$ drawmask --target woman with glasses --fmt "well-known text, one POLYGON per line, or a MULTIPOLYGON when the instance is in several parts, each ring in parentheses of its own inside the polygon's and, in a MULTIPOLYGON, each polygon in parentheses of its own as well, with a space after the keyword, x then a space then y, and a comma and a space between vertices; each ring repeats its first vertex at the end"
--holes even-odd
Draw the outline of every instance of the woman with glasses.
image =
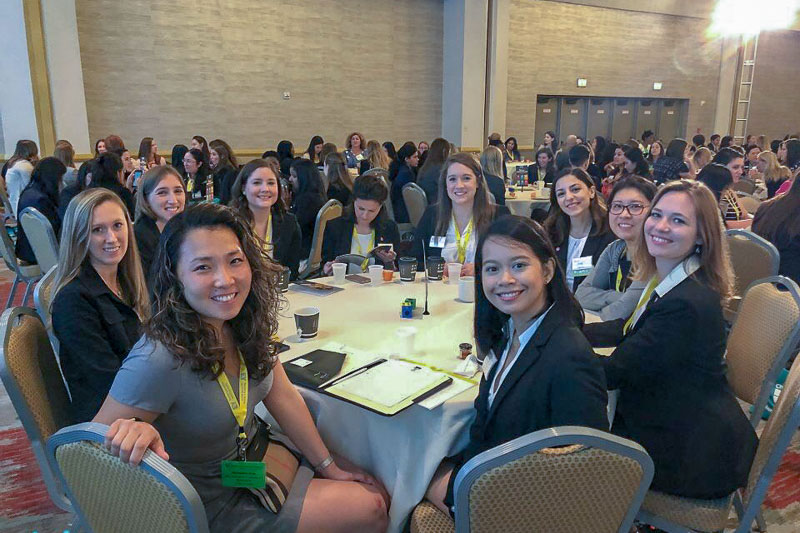
POLYGON ((200 149, 192 148, 184 155, 183 164, 186 174, 185 181, 186 189, 190 202, 197 202, 203 200, 206 196, 206 183, 208 174, 203 153, 200 149))
POLYGON ((655 196, 656 188, 652 182, 639 176, 631 176, 618 181, 609 195, 609 227, 618 239, 609 244, 602 253, 593 269, 576 291, 575 296, 584 309, 598 313, 603 320, 610 320, 629 317, 634 309, 645 286, 644 282, 630 280, 631 262, 635 252, 637 237, 641 232, 647 209, 655 196))

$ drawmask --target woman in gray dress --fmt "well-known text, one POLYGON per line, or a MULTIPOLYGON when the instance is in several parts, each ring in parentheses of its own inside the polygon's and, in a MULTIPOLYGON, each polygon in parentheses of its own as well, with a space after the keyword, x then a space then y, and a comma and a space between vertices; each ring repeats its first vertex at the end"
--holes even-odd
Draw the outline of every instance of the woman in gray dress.
POLYGON ((303 399, 288 379, 274 349, 280 298, 276 274, 281 268, 263 255, 259 244, 246 221, 229 208, 213 204, 200 204, 171 219, 164 229, 153 266, 153 312, 142 337, 124 361, 109 394, 94 421, 110 425, 106 440, 113 453, 136 465, 148 448, 170 462, 190 480, 203 500, 211 531, 241 532, 384 531, 388 523, 388 497, 378 480, 332 456, 319 435, 303 399), (249 446, 255 436, 257 421, 252 411, 261 400, 303 457, 280 512, 272 513, 248 490, 222 486, 221 463, 238 459, 241 446, 249 446), (239 390, 238 383, 247 383, 247 396, 239 390))

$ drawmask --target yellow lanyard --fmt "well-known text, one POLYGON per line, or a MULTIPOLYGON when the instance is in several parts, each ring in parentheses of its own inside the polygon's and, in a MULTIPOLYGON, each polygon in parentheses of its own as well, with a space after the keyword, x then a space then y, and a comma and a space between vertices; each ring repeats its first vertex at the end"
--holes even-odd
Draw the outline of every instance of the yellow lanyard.
POLYGON ((634 318, 636 317, 639 310, 648 303, 652 294, 658 283, 658 278, 654 276, 650 281, 644 291, 636 307, 630 317, 624 325, 622 333, 626 335, 633 325, 634 318))
POLYGON ((734 193, 730 192, 726 196, 726 200, 730 208, 734 211, 737 221, 741 219, 741 214, 737 199, 734 193))
MULTIPOLYGON (((623 285, 624 278, 622 274, 621 265, 618 265, 618 268, 616 277, 615 290, 618 292, 624 292, 624 283, 623 285)), ((626 254, 626 249, 624 249, 622 254, 626 254)))
POLYGON ((358 255, 362 255, 366 257, 365 258, 361 265, 362 271, 366 271, 369 259, 366 254, 375 247, 375 231, 373 230, 370 235, 370 241, 368 250, 366 252, 362 250, 361 243, 355 224, 354 223, 353 232, 353 236, 352 238, 356 245, 358 255))
POLYGON ((546 170, 544 171, 540 168, 537 167, 537 171, 538 181, 544 181, 546 176, 546 170))
POLYGON ((457 254, 457 262, 464 264, 466 257, 466 251, 472 231, 473 223, 473 219, 471 218, 467 226, 463 235, 460 233, 457 221, 456 220, 455 215, 453 215, 453 223, 455 231, 457 254))
POLYGON ((239 427, 239 433, 237 439, 237 443, 240 459, 244 460, 244 449, 247 437, 244 426, 247 414, 248 404, 248 373, 246 365, 241 352, 238 353, 240 363, 239 376, 239 397, 238 401, 233 392, 229 379, 223 370, 217 378, 218 383, 223 392, 235 419, 239 427))

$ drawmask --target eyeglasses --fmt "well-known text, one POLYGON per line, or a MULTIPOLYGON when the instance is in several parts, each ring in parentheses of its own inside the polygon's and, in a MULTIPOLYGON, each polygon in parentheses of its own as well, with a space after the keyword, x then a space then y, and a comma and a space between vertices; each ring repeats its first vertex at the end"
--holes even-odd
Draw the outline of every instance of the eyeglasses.
POLYGON ((624 204, 620 202, 612 202, 610 209, 610 213, 616 215, 622 214, 624 210, 628 210, 629 214, 632 216, 636 216, 641 214, 647 206, 647 205, 639 203, 624 204))

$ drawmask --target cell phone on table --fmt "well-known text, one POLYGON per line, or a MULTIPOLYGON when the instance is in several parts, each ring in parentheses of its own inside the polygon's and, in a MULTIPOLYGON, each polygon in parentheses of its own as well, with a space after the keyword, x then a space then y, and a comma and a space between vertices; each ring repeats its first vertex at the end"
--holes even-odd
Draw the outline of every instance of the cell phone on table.
POLYGON ((351 274, 345 276, 345 279, 359 284, 368 284, 372 281, 369 277, 359 274, 351 274))
POLYGON ((377 251, 378 252, 388 252, 392 250, 394 246, 390 243, 382 243, 384 244, 379 244, 372 249, 369 253, 369 255, 375 255, 377 251))
POLYGON ((284 352, 290 349, 290 346, 281 342, 275 342, 276 350, 275 354, 279 354, 284 352))

